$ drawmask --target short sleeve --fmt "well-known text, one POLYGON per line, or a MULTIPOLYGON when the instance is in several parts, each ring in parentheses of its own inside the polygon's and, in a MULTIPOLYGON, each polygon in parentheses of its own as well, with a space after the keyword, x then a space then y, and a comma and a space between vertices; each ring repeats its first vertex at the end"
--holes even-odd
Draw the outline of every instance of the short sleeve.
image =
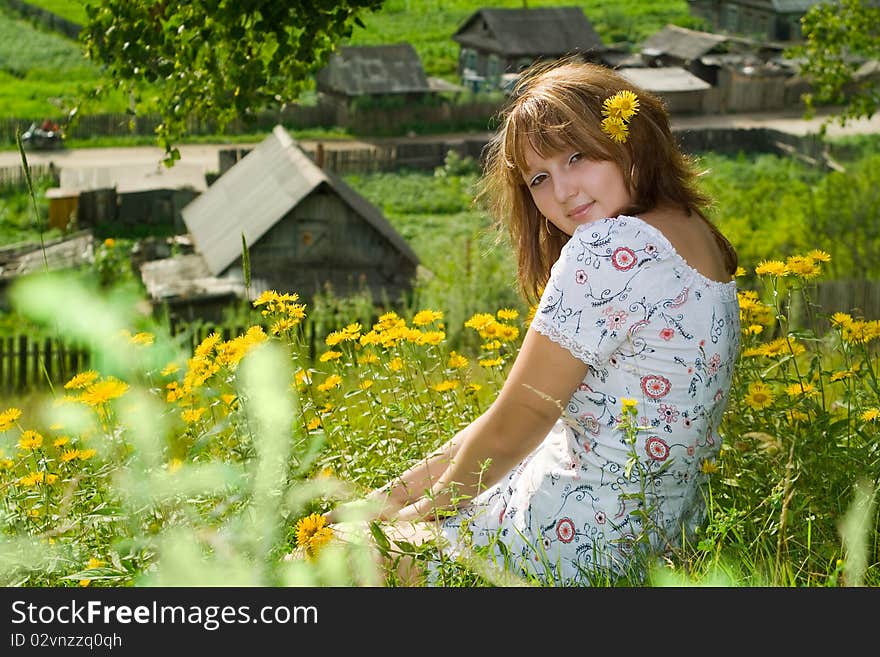
POLYGON ((553 267, 531 324, 532 328, 569 350, 575 357, 592 366, 600 367, 625 340, 646 323, 644 307, 645 288, 658 283, 652 277, 663 250, 651 234, 640 229, 644 222, 617 217, 579 226, 563 249, 559 258, 553 267))

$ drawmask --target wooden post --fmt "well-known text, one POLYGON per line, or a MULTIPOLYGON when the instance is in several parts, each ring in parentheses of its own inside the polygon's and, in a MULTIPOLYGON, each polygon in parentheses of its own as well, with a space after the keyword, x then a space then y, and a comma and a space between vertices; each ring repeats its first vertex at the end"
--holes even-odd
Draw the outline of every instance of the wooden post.
POLYGON ((16 388, 19 391, 26 390, 27 376, 28 339, 26 335, 21 335, 18 339, 18 350, 17 354, 18 358, 18 380, 16 388))

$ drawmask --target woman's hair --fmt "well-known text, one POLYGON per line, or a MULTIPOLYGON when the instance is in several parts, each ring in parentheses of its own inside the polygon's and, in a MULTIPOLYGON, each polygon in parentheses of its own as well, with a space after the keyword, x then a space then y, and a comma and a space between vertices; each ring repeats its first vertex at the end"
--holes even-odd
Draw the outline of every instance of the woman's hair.
POLYGON ((521 173, 526 170, 526 151, 530 145, 543 158, 559 150, 573 148, 589 159, 615 162, 632 194, 632 205, 619 211, 624 214, 637 215, 663 204, 673 204, 697 215, 710 226, 725 255, 728 270, 733 275, 737 265, 737 255, 731 244, 702 213, 711 201, 696 185, 696 175, 691 160, 681 152, 671 131, 668 114, 661 99, 631 84, 613 69, 571 58, 554 62, 535 64, 523 72, 508 104, 498 115, 500 128, 485 149, 485 168, 478 197, 484 200, 497 225, 507 228, 518 257, 518 278, 521 291, 528 300, 539 298, 552 266, 569 237, 542 216, 535 205, 521 173), (628 122, 629 135, 624 143, 618 143, 601 129, 603 101, 622 90, 632 91, 638 97, 638 111, 628 122))

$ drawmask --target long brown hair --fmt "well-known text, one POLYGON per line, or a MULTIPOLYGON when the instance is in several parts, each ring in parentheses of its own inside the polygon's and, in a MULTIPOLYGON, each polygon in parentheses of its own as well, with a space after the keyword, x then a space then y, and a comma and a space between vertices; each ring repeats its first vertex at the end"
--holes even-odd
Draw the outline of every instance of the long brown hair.
POLYGON ((548 279, 550 270, 569 237, 544 218, 535 205, 521 172, 527 169, 525 154, 528 145, 543 156, 568 148, 574 148, 590 159, 615 162, 631 192, 632 204, 620 210, 622 214, 635 215, 649 211, 664 203, 673 204, 699 216, 710 226, 724 254, 728 271, 733 275, 737 266, 737 255, 732 245, 706 217, 703 211, 711 201, 698 187, 692 161, 681 152, 671 131, 667 110, 659 98, 635 86, 611 69, 574 58, 566 58, 553 62, 536 64, 523 72, 508 104, 498 115, 500 128, 486 147, 484 173, 478 198, 484 202, 498 227, 507 229, 517 256, 519 286, 526 299, 536 301, 548 279), (630 90, 638 96, 639 112, 629 121, 629 136, 625 143, 617 143, 601 130, 603 100, 622 90, 630 90))

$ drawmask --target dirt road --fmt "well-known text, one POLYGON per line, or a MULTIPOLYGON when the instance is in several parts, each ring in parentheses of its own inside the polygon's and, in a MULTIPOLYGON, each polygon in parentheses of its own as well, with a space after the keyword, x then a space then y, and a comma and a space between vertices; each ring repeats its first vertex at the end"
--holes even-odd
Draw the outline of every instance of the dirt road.
MULTIPOLYGON (((83 148, 41 152, 29 152, 27 156, 29 164, 47 164, 51 162, 60 168, 68 167, 76 168, 154 164, 159 167, 164 151, 158 147, 139 146, 118 148, 83 148)), ((824 115, 806 121, 798 111, 772 113, 683 116, 673 117, 673 128, 682 130, 706 127, 727 127, 744 128, 767 127, 794 134, 801 135, 818 132, 824 115)), ((204 144, 179 146, 182 163, 199 166, 206 172, 216 172, 219 168, 219 150, 231 148, 252 148, 255 144, 204 144)), ((870 119, 849 122, 844 128, 833 123, 828 129, 828 135, 832 137, 855 134, 880 133, 880 113, 870 119)), ((372 142, 351 140, 337 141, 321 141, 325 149, 342 148, 372 148, 372 142)), ((0 167, 14 167, 20 165, 20 157, 17 151, 0 151, 0 167)), ((414 137, 414 140, 451 139, 447 134, 439 137, 424 136, 414 137)), ((317 142, 305 140, 300 143, 307 149, 313 150, 317 142)), ((375 143, 389 140, 376 140, 375 143)))

